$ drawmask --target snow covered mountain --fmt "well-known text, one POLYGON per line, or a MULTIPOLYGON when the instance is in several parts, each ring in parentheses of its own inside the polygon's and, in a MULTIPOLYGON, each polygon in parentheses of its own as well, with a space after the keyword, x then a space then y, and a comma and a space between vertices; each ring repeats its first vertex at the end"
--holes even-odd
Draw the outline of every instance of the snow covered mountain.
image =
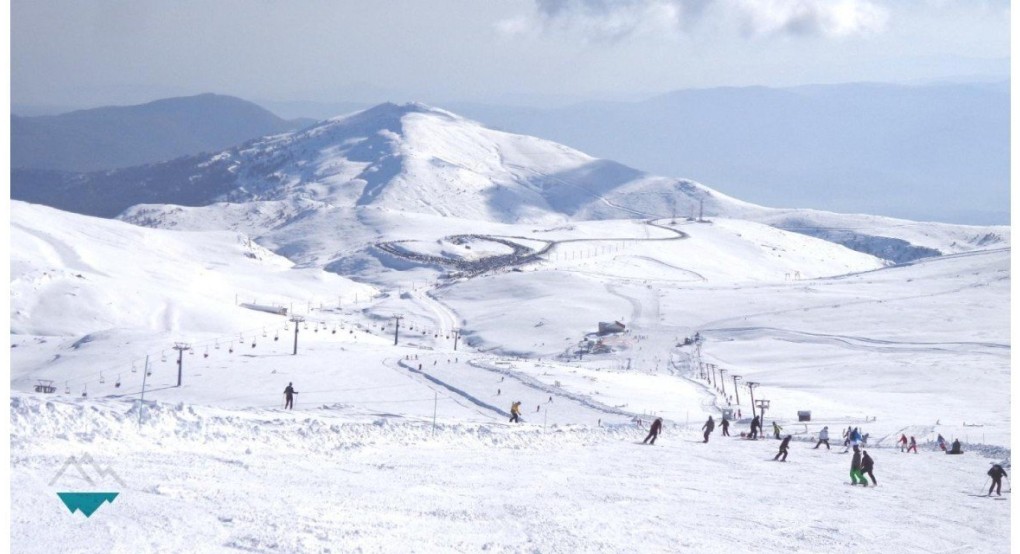
POLYGON ((962 496, 958 486, 1010 455, 1009 229, 953 226, 819 212, 762 208, 730 199, 695 183, 654 177, 541 140, 491 131, 439 110, 412 105, 381 107, 297 133, 274 136, 200 160, 178 159, 176 192, 158 188, 158 172, 136 167, 144 194, 197 198, 199 205, 138 205, 114 221, 15 201, 12 205, 11 303, 12 543, 18 552, 47 552, 75 540, 113 550, 398 551, 673 551, 679 543, 699 552, 794 548, 817 552, 923 548, 942 551, 988 544, 997 552, 1007 546, 1009 519, 1006 503, 962 496), (49 478, 68 454, 83 452, 124 477, 117 502, 98 515, 127 525, 70 525, 49 478), (744 430, 753 411, 745 382, 793 438, 790 464, 773 464, 774 442, 717 437, 704 445, 698 431, 704 418, 729 413, 744 430), (882 487, 865 500, 857 487, 844 487, 848 456, 808 447, 824 425, 835 431, 851 424, 869 433, 882 487), (705 528, 703 518, 757 522, 767 502, 782 525, 751 533, 705 528), (714 483, 740 474, 741 501, 689 479, 697 473, 714 483), (929 442, 939 434, 963 440, 968 456, 943 456, 929 442), (829 522, 845 517, 848 505, 871 535, 838 533, 829 522), (653 448, 638 445, 654 415, 666 419, 664 436, 653 448), (917 435, 922 454, 901 455, 894 445, 899 434, 917 435), (294 412, 280 410, 280 392, 291 381, 300 393, 294 412), (888 261, 912 248, 948 254, 897 264, 888 261), (593 334, 601 321, 621 321, 628 331, 608 338, 593 334), (524 424, 506 424, 512 400, 525 402, 524 424), (620 516, 619 505, 655 518, 640 525, 620 516), (878 257, 834 243, 837 239, 891 252, 878 257), (683 218, 703 203, 707 220, 683 218), (55 531, 40 541, 37 521, 55 531), (947 503, 965 508, 947 520, 947 503), (259 308, 288 308, 288 318, 259 308), (182 540, 181 527, 201 530, 182 540), (550 524, 550 512, 569 517, 550 524))
POLYGON ((497 131, 438 108, 415 104, 383 104, 349 116, 330 119, 300 131, 262 138, 216 154, 186 157, 169 162, 114 171, 44 178, 30 187, 14 188, 14 197, 77 212, 124 219, 142 225, 173 228, 210 228, 208 221, 219 221, 219 228, 238 229, 257 238, 301 220, 338 209, 348 216, 370 210, 426 214, 483 222, 552 224, 591 219, 720 217, 753 220, 823 238, 894 262, 1008 244, 1008 228, 923 224, 881 217, 767 208, 737 200, 691 180, 656 176, 607 160, 597 159, 571 148, 539 138, 497 131), (203 208, 197 212, 179 207, 203 208))

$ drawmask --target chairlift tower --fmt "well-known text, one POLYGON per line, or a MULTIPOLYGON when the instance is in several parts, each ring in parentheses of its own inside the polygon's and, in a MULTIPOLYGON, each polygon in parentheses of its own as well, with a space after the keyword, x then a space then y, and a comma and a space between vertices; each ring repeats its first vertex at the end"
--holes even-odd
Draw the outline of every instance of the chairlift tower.
POLYGON ((182 342, 177 342, 172 348, 178 351, 178 358, 177 362, 178 368, 178 376, 177 387, 180 387, 182 384, 182 378, 183 356, 184 351, 191 350, 191 346, 189 344, 182 342))
POLYGON ((293 355, 297 355, 298 336, 300 324, 306 319, 302 316, 294 315, 288 320, 294 323, 294 334, 293 355))

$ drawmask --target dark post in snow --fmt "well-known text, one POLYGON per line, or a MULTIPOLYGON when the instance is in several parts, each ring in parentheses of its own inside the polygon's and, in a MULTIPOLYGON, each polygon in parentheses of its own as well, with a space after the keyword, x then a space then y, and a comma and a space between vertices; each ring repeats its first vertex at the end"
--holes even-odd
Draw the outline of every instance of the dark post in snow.
POLYGON ((460 334, 460 329, 453 329, 454 337, 454 349, 456 352, 457 348, 460 334))
POLYGON ((725 399, 726 394, 725 387, 725 374, 726 370, 721 368, 719 370, 721 386, 722 388, 722 393, 725 399))
POLYGON ((761 419, 762 425, 764 425, 765 417, 765 410, 769 407, 770 401, 766 399, 758 399, 757 401, 759 409, 761 413, 761 419))
POLYGON ((174 349, 179 351, 177 363, 178 367, 178 376, 177 387, 180 387, 182 383, 182 372, 183 356, 183 352, 192 348, 189 344, 181 342, 176 342, 173 348, 174 349))
POLYGON ((394 345, 398 345, 399 331, 399 325, 400 321, 404 316, 394 316, 395 320, 394 335, 394 345))
POLYGON ((760 384, 756 382, 747 382, 747 385, 750 391, 752 408, 752 413, 754 417, 758 414, 755 410, 755 402, 753 392, 754 388, 760 384))
POLYGON ((742 377, 738 375, 732 375, 733 380, 734 384, 734 388, 736 397, 736 402, 738 406, 740 405, 739 394, 739 389, 737 383, 738 380, 742 379, 742 377))
POLYGON ((300 324, 306 319, 302 316, 294 315, 289 320, 294 323, 294 328, 295 332, 294 336, 293 355, 297 355, 298 335, 300 324))

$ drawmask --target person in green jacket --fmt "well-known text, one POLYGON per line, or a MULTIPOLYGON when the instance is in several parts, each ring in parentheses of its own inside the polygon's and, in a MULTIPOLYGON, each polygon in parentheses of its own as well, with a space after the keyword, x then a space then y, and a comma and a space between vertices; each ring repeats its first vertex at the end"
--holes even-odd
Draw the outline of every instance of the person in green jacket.
POLYGON ((854 453, 852 460, 850 474, 852 482, 851 484, 854 485, 860 484, 866 487, 869 484, 863 474, 861 463, 862 459, 860 450, 856 445, 852 448, 854 453))
POLYGON ((782 427, 778 426, 776 422, 774 420, 772 424, 773 426, 774 435, 776 439, 780 439, 781 435, 782 427))

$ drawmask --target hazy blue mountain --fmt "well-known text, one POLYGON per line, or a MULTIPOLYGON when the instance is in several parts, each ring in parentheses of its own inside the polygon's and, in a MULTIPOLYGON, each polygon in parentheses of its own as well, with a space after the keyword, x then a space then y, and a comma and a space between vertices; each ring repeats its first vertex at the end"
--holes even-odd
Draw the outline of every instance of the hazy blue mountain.
POLYGON ((557 109, 522 108, 464 103, 448 104, 450 109, 495 128, 542 137, 570 145, 594 156, 608 158, 655 173, 695 179, 725 193, 755 203, 779 207, 807 207, 843 212, 871 213, 912 219, 977 224, 1009 224, 1009 127, 1010 103, 1008 83, 903 85, 861 84, 807 86, 781 89, 761 87, 682 90, 638 102, 590 102, 557 109))
POLYGON ((133 106, 106 107, 75 111, 59 115, 30 117, 11 116, 11 144, 12 167, 66 171, 89 171, 127 167, 173 159, 180 156, 227 148, 250 139, 295 129, 307 124, 309 120, 290 121, 282 119, 253 103, 233 97, 212 94, 166 99, 133 106))

